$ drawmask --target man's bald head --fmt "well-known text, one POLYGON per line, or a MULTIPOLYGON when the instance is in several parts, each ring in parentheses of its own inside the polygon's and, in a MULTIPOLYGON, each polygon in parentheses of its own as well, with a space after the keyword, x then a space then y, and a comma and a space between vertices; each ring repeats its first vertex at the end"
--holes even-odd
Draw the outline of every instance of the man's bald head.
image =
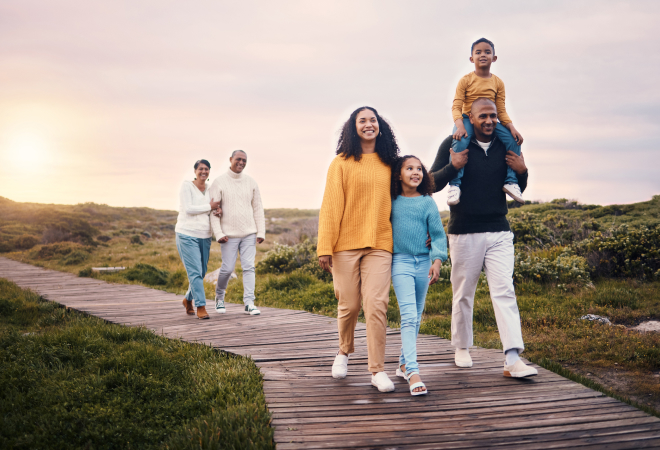
POLYGON ((491 100, 487 98, 483 97, 478 97, 472 104, 471 108, 471 112, 474 114, 476 108, 477 108, 481 105, 487 104, 496 107, 495 103, 491 100))

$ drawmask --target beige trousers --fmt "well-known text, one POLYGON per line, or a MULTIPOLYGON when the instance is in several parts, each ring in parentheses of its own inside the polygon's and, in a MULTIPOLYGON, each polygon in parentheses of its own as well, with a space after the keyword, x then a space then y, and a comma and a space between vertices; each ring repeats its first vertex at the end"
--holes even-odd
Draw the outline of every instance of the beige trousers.
POLYGON ((366 248, 364 249, 343 251, 332 254, 333 272, 333 282, 336 296, 338 300, 338 320, 339 342, 340 349, 347 354, 354 353, 354 334, 361 305, 366 319, 367 332, 368 367, 370 372, 380 372, 384 370, 387 318, 387 312, 391 279, 392 254, 386 251, 366 248))

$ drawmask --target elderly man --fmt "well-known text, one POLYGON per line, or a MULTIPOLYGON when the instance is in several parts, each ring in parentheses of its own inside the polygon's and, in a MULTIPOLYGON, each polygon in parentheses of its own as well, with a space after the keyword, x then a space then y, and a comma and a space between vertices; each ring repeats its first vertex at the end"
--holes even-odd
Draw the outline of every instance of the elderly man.
POLYGON ((435 181, 437 190, 441 190, 456 174, 464 166, 461 203, 451 207, 448 231, 452 268, 451 279, 453 291, 452 318, 452 345, 456 348, 455 362, 458 367, 472 367, 472 361, 468 349, 473 343, 473 312, 475 291, 483 267, 486 273, 499 332, 505 355, 504 377, 526 377, 538 374, 537 370, 523 363, 518 356, 524 349, 520 317, 513 284, 514 255, 513 236, 506 215, 508 211, 505 192, 501 188, 507 173, 507 164, 515 171, 522 192, 526 187, 528 174, 523 157, 506 150, 504 144, 494 135, 497 113, 495 103, 485 98, 479 98, 473 103, 470 119, 474 127, 474 138, 469 144, 467 152, 455 153, 450 149, 451 136, 442 143, 431 171, 435 181), (448 163, 451 150, 452 162, 448 163))
POLYGON ((245 314, 259 315, 260 311, 254 306, 256 244, 265 241, 265 218, 258 185, 254 180, 243 172, 247 163, 247 153, 241 150, 235 150, 230 157, 230 168, 226 173, 215 179, 210 189, 210 195, 216 200, 221 201, 222 215, 211 215, 211 225, 216 239, 221 244, 222 258, 222 264, 219 274, 216 287, 216 302, 215 309, 217 313, 226 313, 224 301, 228 282, 235 266, 237 254, 240 254, 243 277, 245 314))

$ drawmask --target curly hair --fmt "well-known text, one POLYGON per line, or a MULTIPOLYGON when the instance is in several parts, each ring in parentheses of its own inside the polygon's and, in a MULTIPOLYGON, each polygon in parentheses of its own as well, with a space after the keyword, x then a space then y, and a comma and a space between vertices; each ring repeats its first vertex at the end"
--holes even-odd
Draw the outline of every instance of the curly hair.
POLYGON ((433 177, 430 176, 426 168, 419 158, 413 155, 406 155, 397 159, 392 169, 391 196, 392 200, 394 200, 403 192, 402 183, 400 177, 402 168, 405 161, 411 158, 417 159, 420 163, 422 167, 423 178, 419 186, 417 186, 417 192, 425 196, 431 196, 434 192, 434 182, 433 177))
POLYGON ((356 121, 357 115, 364 110, 371 110, 375 115, 379 125, 379 134, 376 139, 375 150, 382 162, 391 166, 396 162, 399 152, 399 148, 393 131, 388 122, 379 115, 375 108, 364 106, 352 112, 349 118, 345 123, 342 128, 337 146, 336 154, 343 156, 345 160, 352 156, 357 162, 361 159, 362 153, 362 149, 360 139, 357 132, 356 121))

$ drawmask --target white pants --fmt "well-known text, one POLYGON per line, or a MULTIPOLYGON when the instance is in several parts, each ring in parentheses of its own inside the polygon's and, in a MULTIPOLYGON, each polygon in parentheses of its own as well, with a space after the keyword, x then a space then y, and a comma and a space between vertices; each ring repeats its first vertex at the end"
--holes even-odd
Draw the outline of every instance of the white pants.
POLYGON ((244 292, 243 299, 245 305, 253 305, 255 298, 254 292, 255 288, 255 270, 256 242, 256 234, 252 234, 242 238, 229 238, 227 242, 221 244, 222 260, 222 265, 218 277, 216 288, 216 298, 224 301, 227 286, 232 272, 233 272, 238 254, 240 254, 242 271, 244 292))
POLYGON ((520 353, 524 349, 520 318, 513 283, 514 254, 513 232, 492 232, 455 235, 449 235, 450 252, 452 265, 451 280, 453 292, 452 317, 451 329, 452 335, 452 345, 457 348, 469 348, 473 343, 473 313, 475 292, 482 268, 485 270, 499 332, 504 352, 515 347, 520 353))

